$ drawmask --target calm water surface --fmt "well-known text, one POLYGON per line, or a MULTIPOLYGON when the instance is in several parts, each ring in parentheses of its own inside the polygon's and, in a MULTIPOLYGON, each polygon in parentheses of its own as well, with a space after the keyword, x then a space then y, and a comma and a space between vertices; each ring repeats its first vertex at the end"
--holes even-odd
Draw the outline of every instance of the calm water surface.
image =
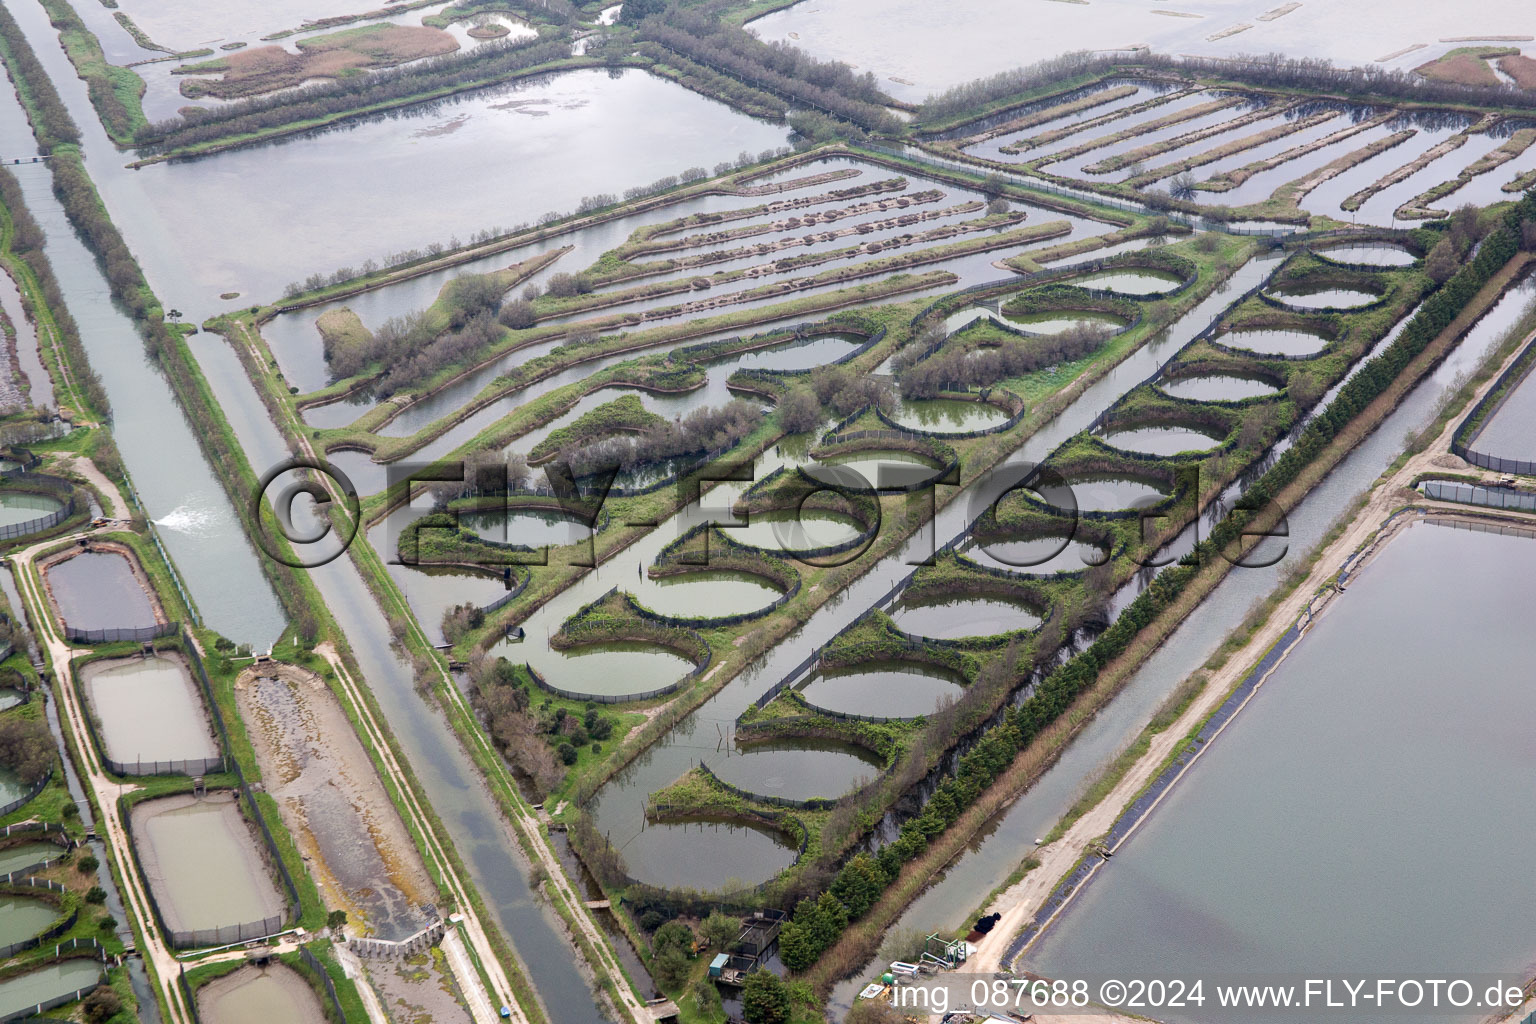
MULTIPOLYGON (((1536 635, 1526 628, 1525 611, 1536 597, 1536 540, 1429 524, 1416 526, 1391 541, 1317 624, 1187 777, 1026 959, 1031 967, 1055 976, 1088 970, 1183 972, 1313 970, 1512 972, 1524 980, 1536 967, 1536 889, 1526 883, 1536 870, 1536 819, 1509 811, 1536 802, 1530 737, 1536 734, 1536 710, 1528 667, 1536 656, 1536 635)), ((1176 1020, 1214 1020, 1212 1013, 1175 1014, 1176 1020)), ((1279 1020, 1252 1012, 1224 1020, 1279 1020)))

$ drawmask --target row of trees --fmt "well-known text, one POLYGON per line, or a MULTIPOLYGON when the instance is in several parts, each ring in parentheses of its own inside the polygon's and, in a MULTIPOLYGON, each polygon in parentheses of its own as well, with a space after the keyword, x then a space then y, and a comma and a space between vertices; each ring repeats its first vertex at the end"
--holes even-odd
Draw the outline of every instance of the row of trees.
MULTIPOLYGON (((60 144, 77 143, 80 138, 78 129, 21 29, 4 5, 0 5, 0 43, 15 74, 28 83, 28 89, 22 96, 30 95, 31 112, 38 122, 34 127, 40 149, 47 154, 60 144)), ((20 139, 8 142, 8 147, 22 144, 20 139)))
POLYGON ((872 73, 857 75, 847 65, 833 61, 822 62, 785 43, 767 44, 746 30, 723 23, 706 14, 673 9, 660 17, 649 18, 638 30, 639 36, 700 62, 853 123, 866 130, 893 133, 901 131, 902 123, 885 107, 890 101, 880 90, 872 73))
POLYGON ((963 390, 990 385, 1002 380, 1086 357, 1101 348, 1114 331, 1103 325, 1080 323, 1063 332, 1037 338, 1010 340, 996 347, 968 350, 961 346, 952 346, 915 365, 898 372, 902 397, 917 399, 934 397, 943 390, 963 390))
POLYGON ((720 99, 741 110, 753 115, 769 119, 782 119, 786 113, 786 102, 779 97, 675 52, 654 42, 643 41, 630 48, 643 57, 671 68, 676 79, 687 88, 720 99))
POLYGON ((195 108, 180 117, 153 123, 141 132, 137 141, 149 151, 184 147, 325 117, 419 95, 502 78, 529 68, 570 57, 570 39, 559 35, 488 44, 461 54, 455 54, 364 75, 348 76, 294 91, 246 100, 209 109, 195 108))
MULTIPOLYGON (((897 875, 902 865, 920 855, 935 836, 941 835, 1039 733, 1059 717, 1085 689, 1094 683, 1103 667, 1126 650, 1137 635, 1177 598, 1199 570, 1193 565, 1179 564, 1163 570, 1089 647, 1048 674, 1029 699, 1007 713, 1002 723, 986 732, 962 759, 955 775, 939 784, 921 812, 903 824, 897 838, 873 857, 861 853, 844 864, 823 896, 801 900, 780 938, 781 957, 792 970, 804 970, 835 943, 848 923, 861 917, 897 875)), ((1536 222, 1536 195, 1529 195, 1505 223, 1482 240, 1473 259, 1422 306, 1392 346, 1360 368, 1330 405, 1316 416, 1300 438, 1246 494, 1238 509, 1220 523, 1203 546, 1217 552, 1237 541, 1255 509, 1274 496, 1326 447, 1339 431, 1393 383, 1406 366, 1462 312, 1468 302, 1518 250, 1525 223, 1536 222)))
POLYGON ((1342 68, 1323 58, 1293 58, 1277 53, 1226 58, 1197 58, 1145 53, 1133 59, 1083 51, 1071 53, 957 86, 927 98, 919 109, 918 124, 933 125, 1033 91, 1051 88, 1064 80, 1134 67, 1186 75, 1209 76, 1293 94, 1331 93, 1351 97, 1536 109, 1536 93, 1511 84, 1475 86, 1430 80, 1410 70, 1373 65, 1342 68))
MULTIPOLYGON (((45 235, 25 206, 19 182, 6 170, 0 168, 0 202, 9 213, 13 224, 11 252, 27 266, 38 283, 42 299, 49 309, 71 371, 71 379, 85 400, 101 417, 110 415, 111 407, 105 388, 88 361, 78 326, 66 306, 60 286, 44 248, 45 235)), ((29 313, 36 319, 41 311, 29 309, 29 313)), ((23 291, 23 302, 30 302, 27 292, 23 291)))
POLYGON ((891 398, 889 390, 884 384, 869 377, 857 375, 843 366, 832 366, 812 374, 808 383, 791 390, 778 405, 781 427, 790 433, 800 433, 811 430, 830 417, 841 418, 852 414, 855 410, 876 404, 884 406, 891 398))

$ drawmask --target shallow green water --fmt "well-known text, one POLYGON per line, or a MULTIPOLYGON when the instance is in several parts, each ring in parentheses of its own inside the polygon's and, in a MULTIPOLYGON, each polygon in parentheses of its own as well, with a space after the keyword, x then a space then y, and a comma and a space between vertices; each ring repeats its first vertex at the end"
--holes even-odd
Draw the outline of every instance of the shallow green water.
POLYGON ((27 939, 43 931, 64 914, 61 910, 40 899, 24 896, 0 895, 0 947, 27 939))
POLYGON ((1177 275, 1160 271, 1138 269, 1128 270, 1106 271, 1072 279, 1069 283, 1081 287, 1107 290, 1130 295, 1151 295, 1169 292, 1177 288, 1181 280, 1177 275))
POLYGON ((14 491, 0 491, 0 526, 18 525, 42 518, 62 507, 58 500, 43 495, 14 491))
POLYGON ((53 998, 92 986, 101 975, 101 964, 92 959, 71 959, 0 982, 0 1016, 7 1016, 53 998))

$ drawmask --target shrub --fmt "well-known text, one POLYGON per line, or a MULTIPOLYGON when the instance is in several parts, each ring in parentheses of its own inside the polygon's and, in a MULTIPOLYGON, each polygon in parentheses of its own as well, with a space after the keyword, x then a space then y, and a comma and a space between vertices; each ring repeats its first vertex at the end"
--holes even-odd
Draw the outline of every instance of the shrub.
POLYGON ((758 968, 748 975, 742 993, 743 1018, 750 1024, 783 1024, 790 1018, 790 997, 784 982, 773 973, 758 968))
POLYGON ((30 786, 41 780, 53 766, 55 747, 46 725, 41 721, 12 718, 0 721, 0 766, 13 772, 22 784, 30 786))
POLYGON ((562 764, 568 767, 574 764, 578 758, 578 754, 574 746, 568 742, 562 742, 556 749, 556 753, 562 764))
POLYGON ((95 872, 99 866, 98 858, 92 854, 88 853, 80 857, 76 864, 77 870, 83 874, 89 874, 95 872))
POLYGON ((97 987, 82 1000, 81 1008, 87 1021, 97 1024, 108 1020, 123 1011, 122 999, 114 989, 105 984, 97 987))
POLYGON ((99 905, 104 903, 106 898, 105 890, 99 886, 93 886, 87 893, 85 898, 88 903, 99 905))

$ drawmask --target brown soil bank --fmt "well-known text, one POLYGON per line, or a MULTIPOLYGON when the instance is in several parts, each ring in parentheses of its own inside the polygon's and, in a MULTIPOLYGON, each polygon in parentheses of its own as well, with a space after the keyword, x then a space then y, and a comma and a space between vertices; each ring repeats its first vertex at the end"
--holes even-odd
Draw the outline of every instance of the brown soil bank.
POLYGON ((317 676, 293 667, 270 664, 247 669, 235 682, 236 700, 242 719, 248 723, 251 740, 268 789, 315 874, 328 906, 347 909, 350 923, 363 933, 386 939, 403 938, 428 923, 419 906, 436 902, 435 892, 406 829, 338 702, 317 676))
POLYGON ((195 994, 200 1019, 208 1024, 325 1024, 325 1013, 317 997, 305 979, 291 968, 278 964, 263 968, 248 966, 201 986, 195 994))
POLYGON ((298 53, 292 53, 278 45, 257 47, 177 69, 174 73, 199 75, 223 72, 221 78, 194 78, 183 82, 179 91, 190 99, 206 96, 229 99, 253 96, 295 86, 316 78, 338 78, 357 71, 390 67, 427 57, 441 55, 459 49, 452 35, 439 29, 386 24, 358 28, 297 41, 298 53))

